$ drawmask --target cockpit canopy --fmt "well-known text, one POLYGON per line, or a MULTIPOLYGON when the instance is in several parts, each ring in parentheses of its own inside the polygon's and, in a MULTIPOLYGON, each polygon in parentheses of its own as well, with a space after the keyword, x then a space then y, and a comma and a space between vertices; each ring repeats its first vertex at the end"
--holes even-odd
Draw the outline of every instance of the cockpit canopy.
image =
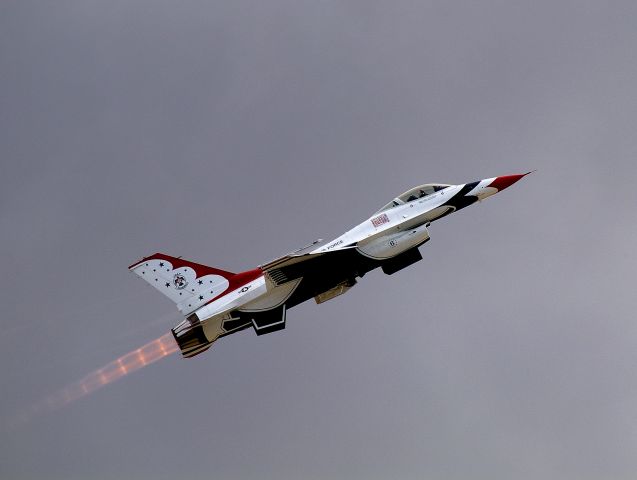
POLYGON ((413 188, 400 195, 377 211, 376 213, 378 213, 419 199, 435 193, 452 185, 446 184, 431 183, 429 184, 424 184, 413 188))

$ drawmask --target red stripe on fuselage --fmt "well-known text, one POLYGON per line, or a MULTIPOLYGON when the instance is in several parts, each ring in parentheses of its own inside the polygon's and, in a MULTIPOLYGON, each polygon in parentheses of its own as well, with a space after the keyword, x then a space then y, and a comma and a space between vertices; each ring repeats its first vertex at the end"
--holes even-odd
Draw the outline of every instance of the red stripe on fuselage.
POLYGON ((158 252, 131 265, 127 268, 131 269, 136 266, 149 260, 164 260, 171 263, 173 268, 176 269, 186 267, 192 268, 196 273, 196 278, 206 275, 213 274, 222 276, 228 279, 238 274, 193 262, 180 258, 174 257, 158 252))

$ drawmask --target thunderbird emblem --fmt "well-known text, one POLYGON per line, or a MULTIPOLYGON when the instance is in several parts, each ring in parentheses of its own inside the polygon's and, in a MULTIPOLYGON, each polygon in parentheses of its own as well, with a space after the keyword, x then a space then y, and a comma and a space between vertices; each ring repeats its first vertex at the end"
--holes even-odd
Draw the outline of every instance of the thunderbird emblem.
POLYGON ((176 273, 173 279, 173 283, 176 289, 180 290, 185 288, 188 284, 188 282, 184 276, 184 275, 180 273, 176 273))

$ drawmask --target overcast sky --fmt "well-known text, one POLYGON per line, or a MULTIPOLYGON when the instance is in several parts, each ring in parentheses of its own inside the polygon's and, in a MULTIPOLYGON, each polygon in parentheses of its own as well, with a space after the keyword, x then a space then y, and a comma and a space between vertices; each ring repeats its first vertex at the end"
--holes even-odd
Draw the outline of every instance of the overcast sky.
POLYGON ((459 1, 400 2, 131 0, 38 2, 6 0, 0 4, 0 299, 3 308, 0 342, 0 476, 4 479, 486 479, 634 479, 637 471, 637 322, 635 311, 637 143, 637 3, 589 1, 459 1), (18 427, 10 425, 22 409, 168 330, 181 319, 173 304, 126 270, 138 258, 159 251, 233 271, 243 271, 320 238, 335 238, 407 188, 426 182, 459 183, 539 169, 503 193, 433 224, 422 261, 391 277, 375 270, 344 296, 318 306, 311 301, 289 311, 286 330, 258 338, 251 329, 218 341, 209 352, 187 361, 175 354, 56 412, 43 414, 18 427))

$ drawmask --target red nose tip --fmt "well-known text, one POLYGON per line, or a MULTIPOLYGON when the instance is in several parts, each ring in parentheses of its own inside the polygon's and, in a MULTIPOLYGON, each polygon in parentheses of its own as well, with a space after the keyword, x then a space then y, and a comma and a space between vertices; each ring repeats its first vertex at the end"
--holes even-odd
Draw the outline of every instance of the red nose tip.
POLYGON ((515 183, 523 177, 529 173, 524 174, 517 174, 513 175, 501 176, 498 177, 488 186, 498 189, 499 192, 515 183))

